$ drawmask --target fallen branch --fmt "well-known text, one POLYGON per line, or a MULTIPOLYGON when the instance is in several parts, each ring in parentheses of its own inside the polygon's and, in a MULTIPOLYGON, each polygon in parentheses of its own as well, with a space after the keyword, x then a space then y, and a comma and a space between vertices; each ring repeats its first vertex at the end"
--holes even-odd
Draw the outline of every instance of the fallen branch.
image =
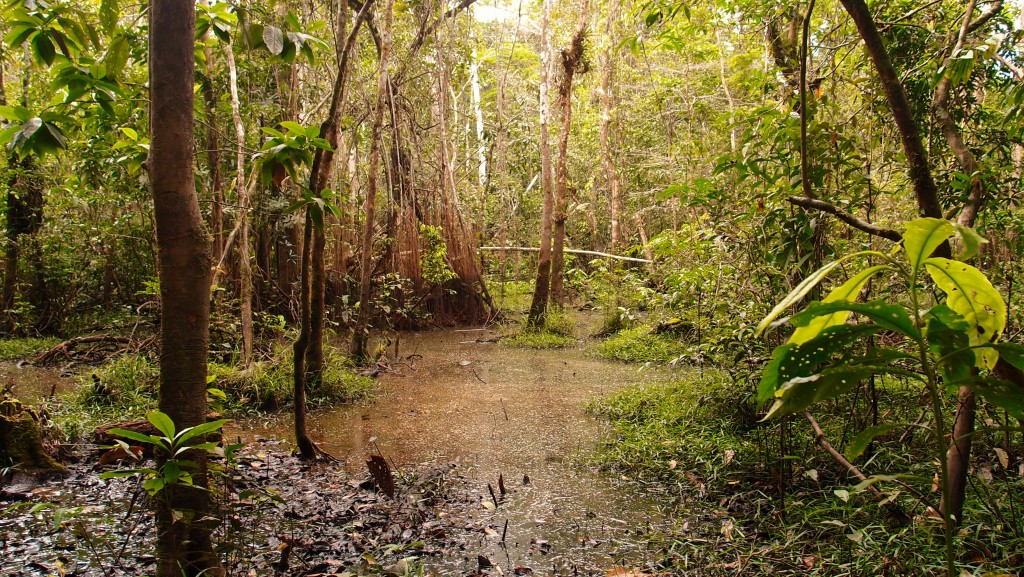
MULTIPOLYGON (((805 411, 804 414, 811 424, 815 432, 815 441, 830 454, 833 458, 853 475, 861 481, 866 481, 867 477, 854 465, 851 463, 840 453, 825 439, 824 433, 816 419, 809 412, 805 411)), ((885 498, 884 494, 877 488, 870 484, 866 489, 875 497, 881 499, 885 498)))
POLYGON ((803 197, 792 196, 787 198, 788 202, 804 208, 814 209, 834 215, 840 220, 857 229, 869 234, 897 242, 902 242, 902 236, 898 231, 878 226, 863 220, 825 201, 803 197))
MULTIPOLYGON (((563 252, 573 254, 579 254, 610 258, 623 261, 650 264, 654 262, 652 260, 630 257, 626 257, 602 252, 576 249, 563 249, 563 252)), ((540 249, 535 247, 500 247, 489 246, 485 247, 479 247, 478 250, 483 251, 508 251, 531 252, 539 252, 540 249)))
MULTIPOLYGON (((73 359, 74 349, 80 345, 92 344, 97 346, 106 345, 118 345, 110 354, 123 351, 135 352, 150 344, 154 340, 150 338, 139 341, 129 337, 101 334, 77 337, 67 340, 37 355, 32 362, 36 365, 44 365, 56 361, 59 356, 68 359, 73 359)), ((87 362, 94 359, 85 359, 87 362)), ((96 347, 94 345, 93 353, 96 347)))

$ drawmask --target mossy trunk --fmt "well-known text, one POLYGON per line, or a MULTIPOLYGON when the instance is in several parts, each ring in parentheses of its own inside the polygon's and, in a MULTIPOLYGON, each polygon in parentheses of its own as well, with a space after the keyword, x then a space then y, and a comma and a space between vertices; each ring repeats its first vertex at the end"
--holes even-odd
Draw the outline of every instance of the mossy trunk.
POLYGON ((30 474, 42 474, 66 471, 65 467, 53 459, 43 444, 39 421, 32 412, 23 408, 20 403, 14 400, 5 400, 2 404, 3 411, 0 415, 0 456, 16 463, 22 472, 30 474))

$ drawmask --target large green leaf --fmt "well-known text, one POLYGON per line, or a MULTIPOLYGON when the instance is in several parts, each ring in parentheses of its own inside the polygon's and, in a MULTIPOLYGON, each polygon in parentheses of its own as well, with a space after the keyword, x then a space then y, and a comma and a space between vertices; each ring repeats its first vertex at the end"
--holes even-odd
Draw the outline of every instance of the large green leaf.
POLYGON ((175 426, 173 420, 166 414, 160 411, 149 411, 146 416, 150 423, 152 424, 169 439, 173 439, 175 435, 175 426))
POLYGON ((182 444, 197 436, 212 432, 218 430, 230 420, 226 419, 210 421, 181 431, 175 440, 176 444, 182 444))
POLYGON ((973 229, 968 227, 957 224, 954 225, 961 239, 963 247, 961 252, 957 256, 957 260, 964 261, 968 260, 978 253, 982 244, 988 243, 988 241, 973 229))
POLYGON ((798 302, 819 283, 823 280, 828 273, 839 265, 842 261, 835 261, 825 265, 807 277, 796 287, 780 302, 769 313, 758 325, 756 330, 755 335, 759 335, 777 318, 787 309, 798 302))
POLYGON ((918 332, 908 312, 904 307, 881 300, 877 300, 864 303, 845 301, 811 303, 805 310, 791 317, 790 322, 800 330, 821 318, 827 318, 839 313, 855 312, 870 319, 881 328, 888 329, 914 339, 918 338, 918 332))
POLYGON ((273 26, 267 26, 262 31, 262 40, 270 52, 274 55, 280 55, 284 49, 284 36, 281 29, 273 26))
POLYGON ((803 343, 788 343, 775 348, 772 359, 764 369, 758 391, 759 402, 764 402, 773 396, 780 387, 793 379, 812 376, 820 365, 845 351, 849 346, 865 336, 876 332, 880 329, 873 325, 840 325, 824 329, 820 335, 803 343))
POLYGON ((903 237, 903 246, 914 271, 919 270, 924 260, 930 257, 936 249, 956 233, 956 229, 953 224, 946 220, 934 218, 920 218, 907 224, 903 237))
POLYGON ((836 397, 858 386, 861 381, 878 372, 882 372, 882 367, 855 365, 840 365, 827 368, 819 373, 803 377, 796 377, 784 383, 775 393, 776 401, 763 419, 767 420, 779 416, 804 410, 816 402, 836 397))
POLYGON ((1019 370, 1024 371, 1024 346, 1015 343, 1001 342, 991 346, 998 352, 1000 357, 1006 362, 1019 370))
MULTIPOLYGON (((873 275, 884 270, 895 270, 891 267, 886 265, 876 265, 862 271, 831 291, 822 302, 827 303, 839 301, 855 301, 860 292, 873 275)), ((798 327, 788 341, 795 343, 804 342, 816 336, 827 327, 844 324, 850 314, 850 310, 838 310, 830 313, 818 315, 811 319, 804 325, 798 327)), ((793 318, 791 322, 795 323, 793 318)))
POLYGON ((943 380, 948 387, 954 387, 957 382, 970 376, 972 369, 976 363, 975 353, 970 349, 969 336, 970 326, 963 316, 944 305, 938 305, 931 309, 925 317, 927 341, 931 352, 941 360, 938 367, 943 380))
POLYGON ((989 402, 1007 411, 1014 417, 1020 420, 1024 420, 1024 388, 1011 381, 992 377, 986 377, 975 375, 957 384, 968 386, 978 394, 982 396, 989 402))
MULTIPOLYGON (((1000 294, 982 272, 970 265, 957 261, 941 258, 929 258, 923 263, 934 281, 946 294, 948 307, 962 316, 969 326, 969 341, 972 346, 996 342, 999 338, 1006 324, 1006 306, 1000 294)), ((979 367, 992 368, 998 359, 998 353, 992 349, 981 349, 977 355, 977 363, 979 367)))

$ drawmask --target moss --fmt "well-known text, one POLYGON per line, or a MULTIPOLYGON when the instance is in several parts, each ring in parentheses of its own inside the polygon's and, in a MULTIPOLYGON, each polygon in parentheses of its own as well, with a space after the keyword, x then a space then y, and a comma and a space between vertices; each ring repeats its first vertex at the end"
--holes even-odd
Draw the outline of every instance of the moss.
POLYGON ((32 411, 25 408, 16 399, 5 399, 0 405, 0 455, 16 463, 24 473, 39 474, 67 471, 65 467, 52 458, 43 445, 41 428, 38 419, 32 411))

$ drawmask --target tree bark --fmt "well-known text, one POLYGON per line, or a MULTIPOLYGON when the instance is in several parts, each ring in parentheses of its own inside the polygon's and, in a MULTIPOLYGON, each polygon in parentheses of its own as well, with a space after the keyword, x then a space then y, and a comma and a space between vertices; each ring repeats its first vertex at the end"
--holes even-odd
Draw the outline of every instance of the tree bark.
POLYGON ((360 293, 359 308, 355 325, 353 329, 352 355, 359 363, 367 360, 368 329, 372 310, 371 296, 372 266, 375 220, 375 211, 377 180, 380 169, 380 140, 384 109, 388 106, 387 101, 390 81, 389 72, 389 61, 391 50, 391 25, 394 0, 385 0, 383 25, 379 31, 381 40, 381 44, 374 113, 372 123, 369 162, 366 191, 364 198, 364 228, 360 251, 360 293))
POLYGON ((229 68, 229 85, 232 114, 236 135, 236 161, 237 165, 236 180, 236 188, 239 216, 238 249, 240 292, 240 320, 242 336, 242 365, 248 367, 252 361, 252 352, 254 335, 252 307, 253 289, 253 276, 250 252, 249 205, 250 201, 245 176, 245 130, 240 111, 237 67, 232 45, 230 41, 224 46, 229 68))
POLYGON ((569 46, 561 52, 562 77, 559 87, 559 96, 562 115, 562 123, 560 129, 559 152, 556 170, 556 200, 554 213, 551 281, 551 301, 558 307, 563 307, 565 302, 564 285, 564 251, 566 222, 568 217, 566 210, 568 192, 567 187, 567 163, 569 136, 571 131, 572 93, 574 74, 586 72, 587 67, 584 57, 584 43, 589 7, 589 0, 582 0, 576 29, 569 46))
POLYGON ((549 136, 549 123, 550 109, 549 96, 550 56, 551 48, 549 34, 549 26, 551 6, 550 0, 543 0, 541 27, 541 64, 540 87, 540 132, 541 172, 543 202, 538 264, 535 287, 527 321, 529 327, 544 327, 550 288, 552 229, 554 197, 549 136))
MULTIPOLYGON (((193 131, 194 33, 195 3, 187 0, 154 0, 150 10, 150 80, 151 122, 150 179, 152 188, 161 284, 161 342, 159 408, 173 420, 178 431, 205 422, 209 311, 212 257, 211 240, 200 210, 194 183, 193 158, 193 131)), ((187 457, 196 464, 192 475, 195 486, 177 485, 167 488, 156 502, 158 577, 223 575, 223 569, 212 547, 205 453, 199 452, 187 457), (192 513, 183 517, 174 512, 183 510, 192 513)))

